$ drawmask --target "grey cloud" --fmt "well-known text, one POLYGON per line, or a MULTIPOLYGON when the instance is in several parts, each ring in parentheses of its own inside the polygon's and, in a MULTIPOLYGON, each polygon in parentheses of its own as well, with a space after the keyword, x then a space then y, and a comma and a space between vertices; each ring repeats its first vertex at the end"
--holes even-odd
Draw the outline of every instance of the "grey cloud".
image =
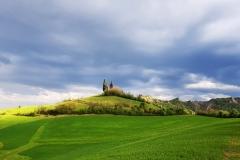
POLYGON ((191 73, 208 77, 221 84, 240 86, 239 59, 239 12, 237 7, 239 2, 235 0, 227 1, 214 0, 210 1, 188 1, 184 2, 180 0, 172 1, 111 1, 107 0, 97 1, 65 1, 61 0, 57 1, 28 1, 21 2, 0 1, 0 53, 5 53, 0 55, 1 71, 2 75, 0 81, 15 84, 23 84, 29 86, 35 86, 47 89, 68 89, 68 85, 89 85, 101 88, 103 79, 112 80, 117 86, 134 91, 143 92, 147 85, 148 94, 156 86, 158 91, 152 91, 156 97, 168 97, 181 96, 197 98, 202 98, 197 94, 209 97, 217 95, 239 95, 238 91, 234 93, 219 91, 200 90, 196 88, 188 89, 183 87, 194 82, 186 79, 187 73, 191 73), (160 92, 161 87, 165 90, 160 92), (142 90, 136 87, 144 88, 142 90))
POLYGON ((11 62, 12 61, 8 58, 4 56, 0 55, 0 63, 6 64, 10 64, 11 62))

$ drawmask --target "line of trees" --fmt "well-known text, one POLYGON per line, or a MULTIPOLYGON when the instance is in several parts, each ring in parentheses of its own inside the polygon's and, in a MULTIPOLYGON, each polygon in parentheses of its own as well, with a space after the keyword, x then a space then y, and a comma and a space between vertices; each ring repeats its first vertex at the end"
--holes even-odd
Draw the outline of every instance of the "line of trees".
POLYGON ((148 108, 146 101, 141 103, 138 105, 139 106, 126 103, 125 103, 121 101, 116 102, 114 105, 98 102, 80 102, 88 105, 88 108, 80 109, 76 109, 78 104, 78 103, 70 101, 71 102, 58 104, 54 109, 47 110, 47 108, 41 106, 33 112, 25 114, 16 114, 19 115, 29 116, 48 115, 52 115, 57 116, 55 115, 69 114, 67 115, 75 114, 79 115, 86 114, 111 114, 118 115, 139 116, 161 116, 180 115, 184 115, 189 113, 183 108, 181 107, 172 107, 152 108, 148 108))
POLYGON ((183 115, 187 114, 184 109, 180 108, 151 108, 143 107, 145 103, 141 103, 140 106, 136 106, 124 107, 122 105, 116 104, 113 108, 98 106, 92 106, 87 109, 83 109, 79 110, 79 114, 110 114, 119 115, 138 116, 162 116, 179 115, 183 115))
POLYGON ((212 109, 206 110, 200 110, 196 111, 197 116, 198 115, 209 116, 213 117, 226 118, 240 118, 240 114, 238 110, 234 108, 235 109, 230 110, 232 111, 220 110, 216 110, 212 109))

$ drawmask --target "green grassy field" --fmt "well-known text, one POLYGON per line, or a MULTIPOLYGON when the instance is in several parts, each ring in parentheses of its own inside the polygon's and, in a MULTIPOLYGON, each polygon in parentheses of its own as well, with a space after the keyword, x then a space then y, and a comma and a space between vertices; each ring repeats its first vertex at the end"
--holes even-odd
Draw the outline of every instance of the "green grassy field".
MULTIPOLYGON (((42 107, 40 106, 24 106, 20 108, 16 107, 17 108, 8 108, 1 110, 1 112, 6 114, 7 115, 12 115, 21 114, 25 114, 33 112, 36 110, 37 110, 38 107, 42 107)), ((50 104, 46 105, 43 105, 43 107, 45 107, 49 109, 51 109, 55 108, 56 104, 50 104)))
POLYGON ((0 118, 0 141, 4 145, 0 152, 0 159, 12 160, 13 159, 49 159, 53 160, 66 159, 155 159, 197 159, 201 160, 208 159, 216 160, 225 159, 240 159, 240 119, 224 119, 196 116, 173 116, 159 117, 155 116, 147 117, 146 116, 138 117, 97 115, 73 116, 63 116, 43 118, 44 117, 27 117, 2 115, 0 118))

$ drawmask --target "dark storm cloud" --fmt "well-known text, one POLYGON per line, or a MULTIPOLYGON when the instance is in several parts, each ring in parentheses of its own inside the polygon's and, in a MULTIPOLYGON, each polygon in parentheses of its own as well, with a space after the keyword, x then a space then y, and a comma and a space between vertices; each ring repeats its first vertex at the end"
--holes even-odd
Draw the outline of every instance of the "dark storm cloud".
POLYGON ((139 1, 110 1, 106 0, 98 1, 43 1, 36 0, 19 2, 0 1, 0 71, 2 75, 0 80, 4 85, 0 86, 0 92, 4 99, 9 99, 9 95, 20 93, 18 89, 14 91, 14 87, 5 87, 17 85, 21 89, 28 86, 35 89, 27 89, 23 94, 34 93, 40 97, 52 97, 56 94, 64 98, 70 94, 60 94, 60 92, 80 92, 87 95, 98 92, 105 77, 109 83, 112 79, 115 85, 134 93, 150 94, 156 97, 166 99, 181 97, 185 99, 207 99, 220 96, 238 96, 240 92, 239 88, 240 68, 239 62, 240 40, 239 30, 240 25, 238 1, 232 0, 227 2, 214 0, 210 2, 206 1, 189 1, 184 3, 180 1, 159 1, 151 0, 147 2, 139 1), (84 93, 78 91, 82 89, 84 93))
POLYGON ((0 55, 0 63, 6 64, 10 64, 11 62, 11 60, 4 56, 0 55))

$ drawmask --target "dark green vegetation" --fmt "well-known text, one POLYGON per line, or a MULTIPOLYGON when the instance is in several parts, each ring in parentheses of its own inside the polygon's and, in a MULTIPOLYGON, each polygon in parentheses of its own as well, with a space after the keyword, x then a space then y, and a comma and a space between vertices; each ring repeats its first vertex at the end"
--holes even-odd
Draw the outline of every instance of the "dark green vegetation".
POLYGON ((173 99, 169 101, 163 101, 156 99, 154 99, 150 96, 143 96, 141 95, 135 96, 130 93, 123 92, 119 88, 113 87, 113 88, 106 90, 103 94, 86 98, 65 100, 59 103, 50 105, 30 107, 20 107, 13 109, 6 109, 2 111, 2 114, 27 115, 26 116, 48 115, 71 114, 76 114, 80 115, 85 114, 111 114, 118 115, 141 116, 158 116, 179 115, 196 114, 200 115, 217 117, 222 118, 240 118, 240 98, 221 98, 213 99, 209 101, 182 101, 177 98, 173 99))
POLYGON ((240 119, 223 119, 199 116, 168 116, 166 117, 152 116, 71 116, 42 118, 40 117, 32 117, 12 116, 2 115, 0 118, 0 141, 3 146, 0 150, 0 159, 6 159, 10 160, 15 159, 84 159, 192 159, 190 160, 199 159, 203 160, 206 159, 218 160, 227 159, 240 159, 240 119))
POLYGON ((79 115, 86 114, 111 114, 118 115, 141 116, 158 116, 181 115, 186 115, 193 114, 216 117, 223 118, 240 118, 240 98, 221 98, 213 99, 209 101, 182 101, 177 98, 173 99, 169 101, 163 101, 156 99, 154 99, 150 96, 141 96, 143 95, 134 96, 133 94, 124 92, 118 88, 114 87, 106 90, 103 94, 86 98, 73 99, 65 100, 62 102, 56 104, 41 106, 24 107, 20 107, 13 109, 7 109, 0 111, 3 115, 6 114, 21 115, 30 116, 47 115, 75 114, 79 115))
POLYGON ((104 92, 104 94, 80 99, 74 99, 64 100, 64 101, 51 106, 39 106, 34 108, 30 106, 28 110, 24 107, 13 109, 4 110, 3 113, 6 114, 23 115, 28 116, 47 115, 45 116, 51 115, 72 114, 76 114, 80 115, 85 114, 111 114, 118 115, 141 116, 151 116, 158 115, 156 116, 179 115, 185 115, 191 113, 191 110, 187 109, 187 108, 158 100, 153 100, 151 97, 150 99, 140 95, 136 97, 129 93, 125 93, 118 89, 114 88, 104 92))
POLYGON ((185 107, 196 112, 196 114, 201 115, 217 117, 224 118, 240 118, 240 112, 239 114, 240 108, 240 99, 239 97, 233 98, 234 97, 230 97, 226 98, 220 98, 212 99, 208 101, 181 101, 177 98, 170 101, 173 104, 185 107))

